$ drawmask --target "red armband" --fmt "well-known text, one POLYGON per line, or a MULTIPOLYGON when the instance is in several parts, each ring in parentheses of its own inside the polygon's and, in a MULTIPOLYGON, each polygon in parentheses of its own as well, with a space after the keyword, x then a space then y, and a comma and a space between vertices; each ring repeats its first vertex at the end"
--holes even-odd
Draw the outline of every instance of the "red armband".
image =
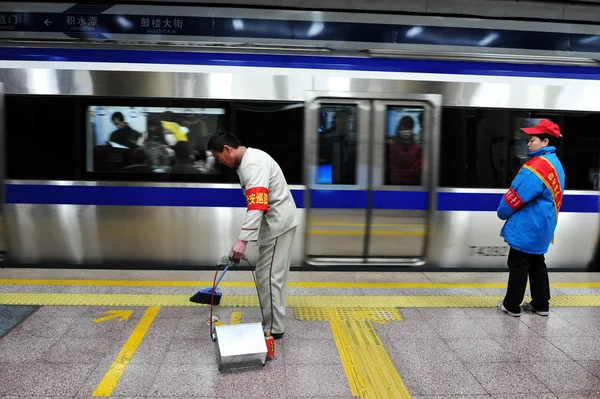
POLYGON ((518 209, 523 205, 523 202, 516 192, 515 192, 512 188, 508 190, 504 196, 504 200, 508 205, 511 209, 516 211, 518 209))
POLYGON ((264 187, 255 187, 247 190, 246 191, 247 210, 257 210, 268 211, 268 189, 264 187))

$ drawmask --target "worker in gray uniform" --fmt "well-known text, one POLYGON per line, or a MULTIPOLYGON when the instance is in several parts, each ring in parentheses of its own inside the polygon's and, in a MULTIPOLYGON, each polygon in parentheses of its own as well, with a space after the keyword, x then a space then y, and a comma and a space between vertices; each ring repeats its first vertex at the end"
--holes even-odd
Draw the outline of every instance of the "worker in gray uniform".
POLYGON ((247 203, 247 211, 240 235, 229 254, 230 259, 240 260, 244 254, 248 242, 256 242, 259 246, 259 256, 255 270, 259 300, 263 316, 263 329, 277 339, 281 338, 285 331, 285 306, 286 298, 285 291, 291 260, 292 246, 299 217, 297 209, 283 173, 280 167, 269 154, 259 149, 243 147, 236 136, 228 132, 220 131, 211 136, 206 147, 222 165, 236 168, 247 203))

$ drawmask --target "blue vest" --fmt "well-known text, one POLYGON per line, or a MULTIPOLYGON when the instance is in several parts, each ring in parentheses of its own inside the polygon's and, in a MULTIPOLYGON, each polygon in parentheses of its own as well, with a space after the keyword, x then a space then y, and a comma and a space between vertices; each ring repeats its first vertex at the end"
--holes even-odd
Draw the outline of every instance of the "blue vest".
MULTIPOLYGON (((509 190, 500 202, 497 212, 499 218, 506 221, 500 234, 511 248, 530 254, 545 254, 552 240, 557 222, 557 215, 551 191, 535 173, 526 168, 521 168, 517 175, 512 182, 509 190)), ((527 154, 531 157, 539 156, 549 161, 556 171, 560 185, 561 192, 564 192, 565 182, 565 175, 564 170, 555 153, 557 148, 551 146, 547 146, 527 154)))

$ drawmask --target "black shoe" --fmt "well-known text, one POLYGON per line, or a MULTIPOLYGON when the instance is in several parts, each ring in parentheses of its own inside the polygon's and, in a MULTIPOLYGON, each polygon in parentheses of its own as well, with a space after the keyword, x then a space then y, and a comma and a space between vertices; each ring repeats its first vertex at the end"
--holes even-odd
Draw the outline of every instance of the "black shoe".
POLYGON ((281 339, 283 337, 284 333, 275 333, 271 334, 275 340, 281 339))

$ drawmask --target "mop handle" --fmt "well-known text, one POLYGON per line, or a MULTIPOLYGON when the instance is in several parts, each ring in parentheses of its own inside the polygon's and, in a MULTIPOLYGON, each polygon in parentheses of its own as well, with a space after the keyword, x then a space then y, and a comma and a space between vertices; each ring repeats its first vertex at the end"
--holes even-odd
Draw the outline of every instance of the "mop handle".
MULTIPOLYGON (((228 263, 221 274, 216 283, 214 286, 216 288, 231 264, 231 260, 227 259, 228 263)), ((248 262, 248 260, 246 256, 244 255, 242 255, 242 259, 248 262)), ((226 257, 225 255, 222 259, 222 262, 226 257)), ((239 263, 239 261, 235 263, 239 263)))
POLYGON ((229 265, 227 265, 224 269, 217 281, 215 285, 214 284, 214 288, 216 288, 221 280, 225 274, 229 267, 229 265))

